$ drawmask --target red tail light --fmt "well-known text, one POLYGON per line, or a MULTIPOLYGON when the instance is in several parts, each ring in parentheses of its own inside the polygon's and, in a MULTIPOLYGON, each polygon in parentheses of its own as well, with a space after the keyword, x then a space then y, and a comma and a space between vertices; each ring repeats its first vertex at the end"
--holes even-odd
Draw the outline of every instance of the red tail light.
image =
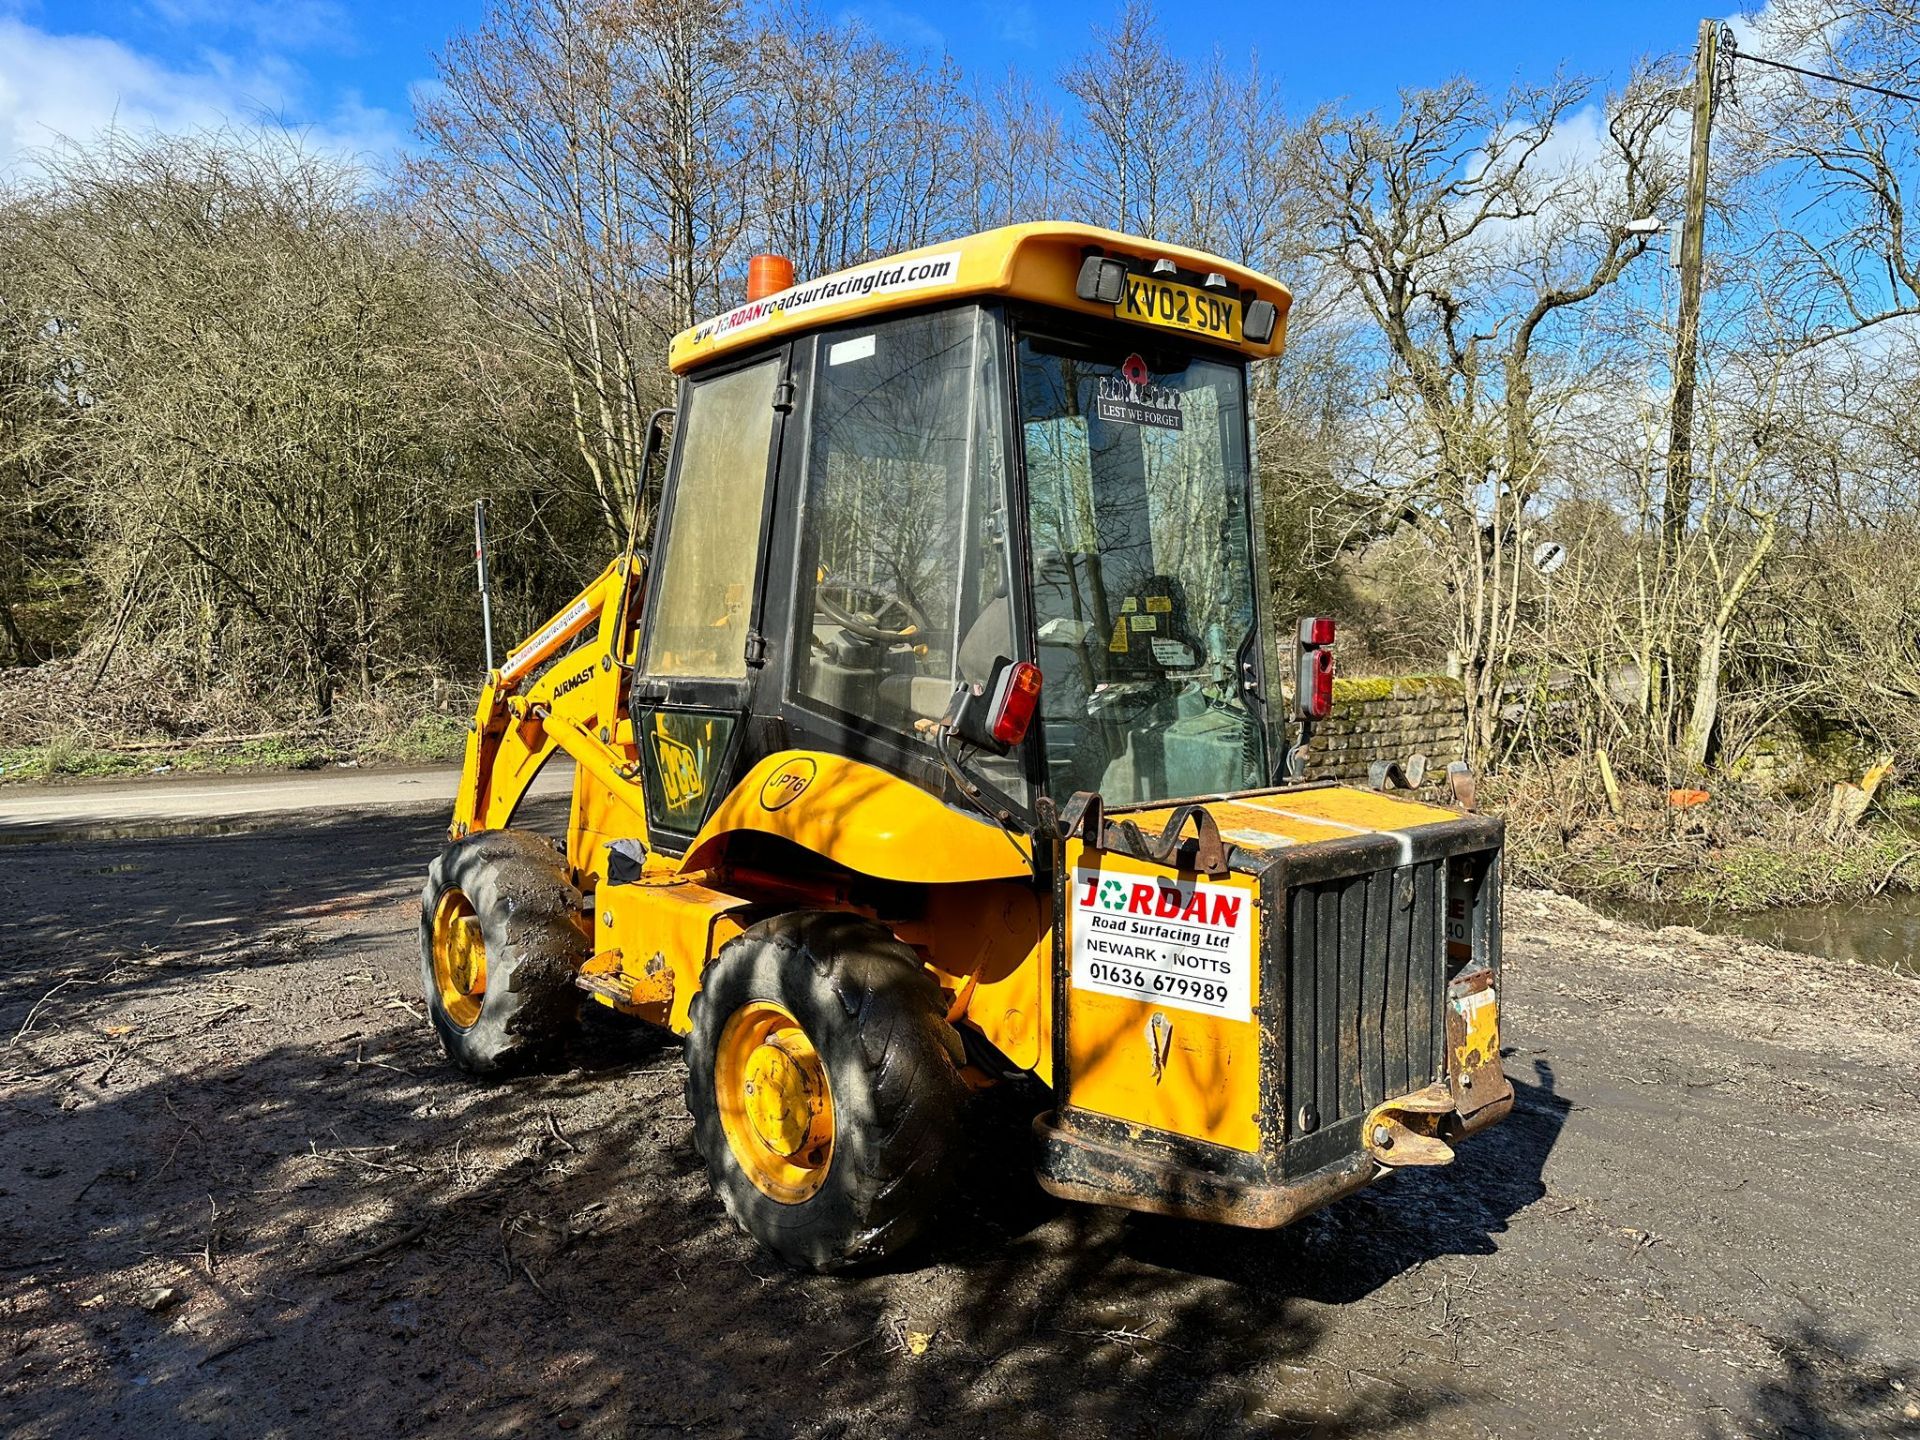
POLYGON ((989 730, 995 740, 1008 748, 1016 746, 1024 739, 1038 705, 1042 686, 1042 676, 1038 666, 1028 662, 1020 662, 1004 667, 988 711, 989 730))
POLYGON ((1332 651, 1325 649, 1316 649, 1303 652, 1301 660, 1300 690, 1302 714, 1308 719, 1325 720, 1331 712, 1334 672, 1334 661, 1332 651))
POLYGON ((1331 647, 1335 637, 1335 622, 1329 617, 1307 617, 1300 620, 1297 633, 1299 665, 1296 680, 1296 708, 1302 719, 1323 720, 1330 714, 1333 695, 1334 659, 1331 647))

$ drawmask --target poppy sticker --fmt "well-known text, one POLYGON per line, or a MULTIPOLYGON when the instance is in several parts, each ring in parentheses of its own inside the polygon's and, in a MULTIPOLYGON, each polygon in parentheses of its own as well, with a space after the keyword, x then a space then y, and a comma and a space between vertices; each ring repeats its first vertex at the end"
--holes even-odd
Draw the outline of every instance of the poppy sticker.
POLYGON ((1155 384, 1144 358, 1138 353, 1128 354, 1117 373, 1100 378, 1095 403, 1096 416, 1108 422, 1171 430, 1183 429, 1180 391, 1155 384))

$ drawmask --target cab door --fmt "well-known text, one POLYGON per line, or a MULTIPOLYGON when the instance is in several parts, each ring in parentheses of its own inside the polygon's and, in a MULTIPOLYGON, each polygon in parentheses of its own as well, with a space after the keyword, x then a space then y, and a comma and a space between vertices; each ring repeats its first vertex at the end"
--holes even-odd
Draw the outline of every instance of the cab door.
POLYGON ((767 657, 763 623, 768 522, 791 393, 788 346, 687 381, 679 410, 674 460, 664 490, 645 611, 640 661, 631 700, 652 847, 679 854, 737 773, 746 716, 767 657))

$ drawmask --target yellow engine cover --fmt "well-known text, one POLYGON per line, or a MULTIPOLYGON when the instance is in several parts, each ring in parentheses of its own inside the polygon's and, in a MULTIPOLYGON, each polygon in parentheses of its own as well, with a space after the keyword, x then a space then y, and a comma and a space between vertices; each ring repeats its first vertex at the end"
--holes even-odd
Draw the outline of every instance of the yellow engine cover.
MULTIPOLYGON (((1261 1076, 1263 1034, 1286 1004, 1286 994, 1263 995, 1261 877, 1280 853, 1297 855, 1329 842, 1383 835, 1410 859, 1418 831, 1429 835, 1463 823, 1457 813, 1409 800, 1335 785, 1215 797, 1204 803, 1224 839, 1240 853, 1232 871, 1214 878, 1067 840, 1064 924, 1067 1103, 1076 1109, 1249 1153, 1280 1142, 1279 1133, 1262 1136, 1263 1098, 1271 1129, 1285 1077, 1285 1036, 1269 1036, 1270 1075, 1261 1076)), ((1176 814, 1173 806, 1144 806, 1111 813, 1152 836, 1176 814)), ((1284 968, 1267 978, 1284 992, 1284 968)))

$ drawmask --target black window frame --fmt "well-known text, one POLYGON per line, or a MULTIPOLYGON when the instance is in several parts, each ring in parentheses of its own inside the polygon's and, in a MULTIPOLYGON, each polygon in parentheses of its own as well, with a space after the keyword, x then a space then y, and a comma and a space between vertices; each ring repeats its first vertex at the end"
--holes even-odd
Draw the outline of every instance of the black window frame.
POLYGON ((653 787, 644 721, 656 711, 726 716, 734 720, 726 747, 715 768, 707 799, 691 831, 669 825, 648 806, 648 845, 663 854, 681 857, 713 811, 761 754, 785 747, 759 721, 768 689, 766 675, 777 657, 766 652, 769 602, 774 590, 773 539, 788 483, 789 431, 792 415, 794 341, 781 340, 680 377, 676 392, 680 417, 692 415, 688 400, 696 386, 773 360, 778 363, 773 402, 775 418, 769 446, 749 616, 745 673, 744 677, 649 676, 643 668, 659 612, 657 599, 665 579, 664 555, 678 501, 686 427, 677 423, 649 546, 634 670, 628 681, 628 710, 642 771, 643 795, 653 787), (756 643, 764 648, 757 660, 752 651, 756 643))
MULTIPOLYGON (((1029 604, 1020 637, 1030 656, 1037 654, 1037 638, 1032 631, 1029 486, 1018 390, 1018 349, 1023 338, 1032 335, 1070 342, 1113 343, 1135 349, 1157 347, 1242 367, 1247 409, 1244 431, 1249 492, 1247 515, 1250 572, 1254 587, 1249 634, 1253 643, 1239 647, 1234 658, 1237 664, 1251 663, 1254 673, 1251 687, 1244 672, 1235 678, 1241 695, 1262 736, 1268 780, 1277 782, 1286 764, 1286 737, 1275 723, 1268 700, 1268 634, 1271 628, 1270 572, 1265 551, 1261 485, 1256 464, 1252 366, 1247 357, 1235 348, 1210 344, 1202 337, 1028 303, 1004 306, 1004 365, 1008 424, 1005 428, 1017 478, 1020 521, 1017 525, 1022 569, 1015 580, 1029 604)), ((1026 743, 1034 762, 1028 769, 1028 782, 1035 796, 1049 795, 1045 729, 1037 716, 1026 743)), ((1165 801, 1196 797, 1168 796, 1165 801)))
POLYGON ((681 377, 676 395, 678 414, 670 463, 662 482, 661 499, 648 559, 641 628, 635 652, 636 664, 630 690, 630 709, 643 706, 717 710, 746 710, 768 657, 756 661, 751 651, 757 637, 764 646, 766 608, 771 576, 769 542, 780 503, 781 461, 789 443, 785 428, 792 422, 793 343, 784 342, 758 349, 681 377), (686 420, 694 415, 689 400, 696 386, 769 362, 778 361, 774 392, 775 421, 769 446, 749 613, 745 677, 655 676, 644 670, 659 612, 659 596, 666 577, 664 561, 680 496, 680 475, 684 463, 686 420))
MULTIPOLYGON (((827 708, 801 690, 804 541, 810 508, 809 484, 816 436, 815 410, 823 344, 848 326, 842 323, 797 339, 794 345, 794 373, 799 400, 788 422, 798 428, 793 507, 786 511, 783 597, 786 610, 776 712, 799 746, 812 746, 886 769, 964 811, 977 814, 979 807, 959 794, 929 738, 827 708)), ((998 445, 1006 491, 1007 533, 1013 660, 1032 659, 1033 645, 1024 514, 1024 477, 1015 426, 1007 422, 1014 397, 1011 334, 1003 304, 971 301, 915 307, 871 317, 875 326, 943 311, 961 311, 978 316, 980 345, 993 347, 1002 421, 981 443, 998 445)), ((1013 753, 1032 797, 1042 795, 1036 728, 1013 753)), ((981 787, 990 807, 1027 818, 1033 814, 1028 800, 1007 794, 976 771, 968 777, 981 787)), ((984 351, 975 351, 976 369, 984 351)))

